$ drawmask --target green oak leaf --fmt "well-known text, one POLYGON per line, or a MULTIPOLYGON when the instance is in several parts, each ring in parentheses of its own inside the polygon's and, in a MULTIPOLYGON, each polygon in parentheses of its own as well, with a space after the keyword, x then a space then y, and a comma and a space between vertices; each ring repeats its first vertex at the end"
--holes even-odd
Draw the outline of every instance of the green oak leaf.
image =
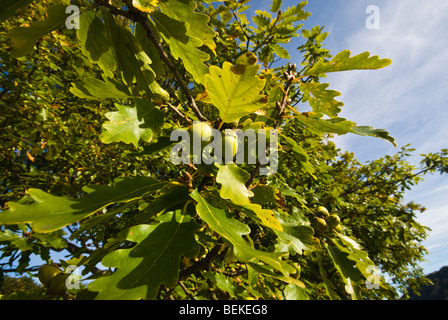
POLYGON ((214 207, 195 190, 190 195, 193 199, 197 201, 196 210, 200 218, 214 231, 229 242, 232 246, 235 257, 242 262, 255 262, 260 261, 270 266, 283 274, 283 278, 290 282, 297 282, 297 280, 292 278, 289 274, 295 273, 297 269, 281 259, 284 253, 268 252, 261 251, 254 248, 244 240, 243 236, 248 235, 251 230, 247 225, 231 217, 222 209, 214 207))
POLYGON ((271 47, 276 55, 280 58, 285 59, 290 59, 290 56, 288 50, 277 44, 273 44, 275 45, 271 45, 271 47))
POLYGON ((389 135, 389 134, 390 133, 383 129, 376 129, 370 126, 353 126, 350 132, 356 134, 363 136, 368 136, 377 137, 387 141, 391 143, 395 146, 397 146, 397 145, 394 138, 389 135))
POLYGON ((276 213, 275 217, 282 227, 281 231, 276 230, 278 237, 276 248, 279 252, 287 252, 290 254, 303 254, 304 251, 312 251, 314 248, 314 243, 313 238, 314 232, 313 228, 298 215, 298 213, 286 214, 280 214, 276 213))
POLYGON ((163 211, 171 211, 175 209, 178 209, 183 207, 187 201, 191 201, 191 198, 189 196, 188 188, 182 185, 171 185, 166 188, 166 190, 162 190, 163 193, 158 197, 145 205, 140 207, 140 212, 133 219, 138 223, 143 223, 152 217, 159 213, 163 211))
POLYGON ((300 288, 305 289, 305 285, 299 280, 285 276, 274 271, 276 270, 271 266, 269 265, 264 265, 256 264, 252 262, 248 262, 247 264, 247 268, 249 272, 249 277, 251 278, 250 282, 254 284, 253 280, 257 278, 259 274, 260 275, 271 277, 297 286, 300 288))
POLYGON ((347 292, 351 295, 354 300, 356 300, 360 298, 359 288, 357 284, 362 280, 362 275, 360 271, 355 267, 355 262, 349 259, 348 258, 348 253, 341 251, 338 247, 325 244, 331 258, 335 266, 342 278, 345 284, 345 288, 347 292))
POLYGON ((364 251, 360 245, 352 239, 344 235, 337 233, 339 239, 333 239, 333 241, 338 248, 343 252, 348 253, 347 258, 355 262, 356 267, 362 274, 366 279, 372 274, 368 270, 368 268, 375 265, 373 261, 368 257, 368 253, 364 251))
POLYGON ((393 62, 389 59, 381 59, 377 56, 370 57, 370 52, 365 52, 360 54, 352 57, 350 57, 351 52, 348 50, 344 50, 335 56, 331 61, 327 61, 321 60, 309 69, 304 72, 304 76, 313 75, 319 75, 332 72, 336 72, 354 70, 366 70, 379 69, 388 66, 393 62))
POLYGON ((112 14, 108 10, 103 8, 103 12, 106 31, 106 35, 111 44, 112 52, 114 58, 117 64, 122 79, 135 96, 141 96, 146 95, 148 97, 160 96, 161 89, 155 80, 156 75, 152 67, 152 61, 140 44, 129 28, 120 24, 112 14))
POLYGON ((80 15, 80 26, 77 32, 77 36, 80 41, 82 52, 91 62, 98 64, 108 77, 113 77, 112 71, 116 70, 117 64, 112 51, 112 44, 107 36, 106 27, 100 18, 96 16, 95 12, 89 10, 80 15))
POLYGON ((136 102, 134 106, 127 106, 116 104, 118 111, 114 112, 108 112, 105 116, 110 120, 102 125, 106 129, 103 133, 102 138, 103 143, 123 142, 128 144, 131 143, 137 148, 140 140, 148 142, 152 140, 154 133, 160 130, 163 122, 163 114, 153 103, 147 100, 137 99, 133 99, 136 102))
MULTIPOLYGON (((134 29, 134 35, 142 47, 142 48, 150 58, 152 61, 151 67, 156 74, 156 78, 165 75, 165 66, 160 57, 160 55, 156 47, 148 37, 146 31, 141 23, 137 22, 134 29)), ((156 38, 160 41, 161 36, 157 31, 154 25, 153 28, 156 38)), ((152 20, 149 20, 149 22, 152 26, 154 24, 152 20)))
POLYGON ((153 225, 138 225, 122 231, 120 235, 124 240, 137 243, 134 247, 127 249, 118 249, 105 256, 102 260, 104 267, 117 268, 112 275, 101 277, 88 285, 88 290, 99 293, 94 299, 103 300, 134 300, 145 299, 150 300, 155 299, 161 284, 169 288, 173 287, 177 283, 179 275, 179 265, 182 256, 192 259, 196 256, 199 250, 199 246, 195 238, 195 231, 198 226, 188 215, 182 215, 179 211, 167 213, 157 219, 160 223, 153 225))
POLYGON ((249 59, 250 64, 242 64, 238 63, 234 65, 228 62, 224 62, 222 69, 216 66, 210 66, 210 74, 205 75, 205 86, 208 94, 214 106, 218 109, 221 120, 228 123, 239 119, 244 116, 252 113, 266 106, 267 100, 265 96, 259 94, 265 86, 266 80, 261 78, 257 74, 260 66, 256 64, 256 60, 254 56, 255 61, 249 59))
POLYGON ((0 21, 2 21, 6 20, 15 14, 16 11, 28 5, 34 1, 35 0, 3 0, 0 4, 0 21))
POLYGON ((66 12, 67 5, 53 5, 48 7, 47 12, 47 17, 45 20, 32 23, 29 27, 16 27, 10 30, 10 32, 12 47, 11 55, 16 58, 22 57, 31 53, 34 48, 35 42, 41 38, 47 33, 48 33, 53 31, 66 24, 66 19, 70 16, 66 12))
POLYGON ((318 134, 324 132, 333 133, 337 134, 342 135, 349 133, 365 136, 370 136, 380 138, 387 141, 391 143, 395 146, 397 146, 395 140, 386 130, 382 129, 376 129, 372 127, 368 126, 358 126, 353 122, 341 117, 334 118, 328 119, 322 119, 323 114, 311 114, 310 112, 310 116, 306 116, 301 114, 296 114, 298 121, 305 125, 312 131, 318 134))
POLYGON ((282 0, 273 0, 271 5, 270 8, 271 12, 276 13, 277 13, 280 8, 282 4, 282 0))
POLYGON ((244 204, 238 207, 239 210, 251 216, 255 220, 259 222, 259 223, 276 231, 283 231, 283 228, 281 224, 277 219, 274 212, 272 210, 263 208, 259 205, 254 203, 247 203, 249 204, 244 204))
POLYGON ((210 56, 206 53, 200 50, 199 47, 203 45, 202 41, 194 37, 189 36, 188 31, 189 25, 185 22, 174 19, 165 14, 160 11, 153 11, 151 16, 157 28, 164 40, 168 43, 171 53, 176 60, 181 59, 184 64, 185 69, 191 74, 195 81, 199 83, 204 83, 204 76, 209 73, 209 69, 205 62, 209 61, 210 56))
POLYGON ((255 203, 259 204, 263 206, 268 205, 272 205, 277 206, 277 200, 275 196, 275 194, 276 190, 272 187, 270 186, 258 185, 251 189, 254 195, 252 199, 253 203, 255 203))
POLYGON ((216 178, 216 182, 221 184, 221 188, 220 193, 221 198, 230 200, 233 204, 240 205, 250 204, 249 197, 253 197, 253 193, 244 185, 250 177, 250 174, 240 168, 235 164, 231 163, 224 165, 214 164, 219 168, 216 178))
POLYGON ((78 97, 86 99, 96 100, 109 99, 117 99, 122 100, 131 97, 131 94, 127 88, 127 87, 118 83, 114 83, 110 78, 105 82, 101 80, 94 78, 90 77, 86 77, 81 83, 72 83, 72 87, 70 88, 70 92, 78 97))
POLYGON ((286 300, 295 300, 293 301, 302 300, 310 300, 310 298, 305 289, 305 288, 299 286, 293 283, 292 283, 285 286, 285 290, 283 292, 284 295, 286 300))
POLYGON ((341 95, 339 92, 332 90, 327 90, 329 84, 324 84, 311 82, 300 84, 300 89, 304 95, 302 101, 304 102, 308 101, 309 105, 313 108, 313 112, 322 113, 332 118, 337 117, 337 114, 341 111, 340 107, 341 107, 345 104, 334 99, 334 98, 341 95))
POLYGON ((159 6, 162 13, 166 14, 169 17, 186 23, 187 27, 187 35, 199 40, 213 52, 215 52, 216 46, 214 39, 216 33, 212 28, 207 25, 210 19, 207 15, 195 12, 197 5, 195 1, 187 0, 170 0, 166 2, 161 2, 159 6))
POLYGON ((86 218, 109 204, 114 203, 126 202, 131 200, 140 198, 148 192, 155 192, 166 184, 148 177, 136 177, 138 178, 118 179, 114 182, 116 186, 86 186, 82 190, 88 194, 80 198, 71 198, 55 196, 38 189, 33 188, 28 190, 29 197, 34 201, 27 204, 23 204, 16 202, 10 202, 8 210, 0 213, 0 224, 9 225, 14 224, 27 223, 31 224, 33 230, 38 233, 51 232, 57 230, 86 218))
POLYGON ((221 273, 214 271, 204 271, 203 274, 205 277, 215 283, 218 288, 228 293, 232 298, 236 298, 236 291, 232 281, 221 273))
POLYGON ((314 174, 315 171, 313 165, 310 163, 308 154, 306 152, 297 142, 290 138, 286 136, 283 136, 283 137, 291 149, 295 157, 299 162, 303 169, 309 173, 312 177, 316 179, 316 177, 314 174))

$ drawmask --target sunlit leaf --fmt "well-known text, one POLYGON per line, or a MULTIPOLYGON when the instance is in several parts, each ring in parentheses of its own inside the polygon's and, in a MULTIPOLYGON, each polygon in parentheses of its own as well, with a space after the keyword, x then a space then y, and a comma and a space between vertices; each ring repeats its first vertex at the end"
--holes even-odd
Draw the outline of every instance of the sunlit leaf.
POLYGON ((350 50, 344 50, 338 54, 330 61, 324 61, 322 60, 317 63, 311 68, 309 70, 305 71, 304 75, 319 75, 327 73, 334 72, 354 70, 366 70, 379 69, 388 66, 393 62, 389 59, 381 59, 377 56, 370 57, 370 52, 365 52, 360 54, 352 57, 350 57, 350 50))
POLYGON ((254 60, 250 60, 250 64, 239 64, 233 65, 228 62, 224 62, 222 69, 216 66, 210 67, 210 74, 205 76, 205 85, 209 96, 214 106, 219 109, 220 118, 225 122, 231 122, 237 120, 246 115, 253 113, 259 109, 261 109, 267 104, 264 96, 260 94, 265 85, 266 80, 261 78, 258 74, 260 66, 256 64, 256 58, 252 56, 254 60))
POLYGON ((289 273, 294 273, 296 269, 281 259, 282 254, 272 252, 266 252, 255 249, 243 239, 243 236, 250 233, 250 229, 247 225, 236 220, 228 216, 224 210, 212 206, 195 190, 190 196, 197 201, 196 210, 201 219, 204 220, 211 229, 224 238, 232 244, 235 257, 243 262, 255 262, 260 261, 269 265, 283 274, 289 281, 294 282, 294 279, 289 277, 289 273))
POLYGON ((116 104, 118 111, 110 112, 104 115, 110 120, 102 125, 105 129, 102 136, 102 142, 107 143, 118 142, 131 143, 137 148, 140 140, 148 142, 152 140, 154 133, 160 130, 163 120, 163 114, 154 104, 146 100, 135 99, 136 104, 132 106, 128 106, 116 104))

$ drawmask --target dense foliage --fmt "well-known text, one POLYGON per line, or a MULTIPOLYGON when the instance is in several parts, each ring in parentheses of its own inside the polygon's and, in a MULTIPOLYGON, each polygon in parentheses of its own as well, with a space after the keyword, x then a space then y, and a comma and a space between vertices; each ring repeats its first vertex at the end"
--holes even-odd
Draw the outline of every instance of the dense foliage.
POLYGON ((422 205, 403 202, 404 192, 430 172, 448 173, 448 149, 424 156, 418 169, 406 160, 415 150, 405 145, 397 154, 361 165, 351 153, 341 153, 330 139, 335 134, 355 134, 377 137, 395 145, 395 140, 384 130, 359 125, 338 116, 343 104, 335 99, 340 94, 321 81, 328 72, 381 69, 392 62, 367 53, 352 56, 348 50, 333 56, 323 46, 327 35, 320 26, 305 31, 302 24, 309 15, 304 1, 288 7, 279 0, 273 0, 269 11, 258 11, 249 19, 250 1, 137 0, 131 1, 55 1, 7 0, 0 3, 0 105, 1 148, 0 153, 0 248, 3 273, 14 272, 38 277, 39 266, 29 265, 33 254, 60 270, 51 276, 67 278, 74 265, 82 269, 82 280, 89 280, 88 286, 52 289, 49 285, 27 296, 36 299, 397 299, 427 282, 419 265, 427 251, 421 244, 429 230, 416 221, 416 215, 425 210, 422 205), (169 154, 176 143, 169 138, 175 129, 190 128, 194 121, 201 121, 220 131, 269 129, 264 147, 272 161, 278 152, 277 163, 257 163, 174 164, 169 154), (290 55, 283 45, 300 36, 303 60, 289 63, 290 55), (70 3, 79 7, 79 16, 65 12, 70 3), (67 259, 54 260, 54 252, 68 251, 67 259), (272 175, 261 175, 263 168, 279 166, 272 175), (67 19, 74 24, 79 17, 79 28, 67 28, 67 19), (278 144, 272 145, 274 131, 278 133, 278 144))

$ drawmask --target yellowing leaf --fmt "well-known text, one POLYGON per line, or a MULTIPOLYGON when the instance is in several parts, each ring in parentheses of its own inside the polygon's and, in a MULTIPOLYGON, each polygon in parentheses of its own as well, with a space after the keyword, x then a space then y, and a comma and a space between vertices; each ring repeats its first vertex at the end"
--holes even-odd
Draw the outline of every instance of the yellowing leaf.
POLYGON ((169 0, 170 1, 160 3, 160 11, 172 18, 187 23, 187 35, 195 38, 201 41, 203 45, 207 46, 211 50, 215 52, 216 45, 213 39, 216 33, 212 28, 207 25, 210 19, 207 15, 195 12, 197 5, 195 1, 169 0))
POLYGON ((281 259, 284 253, 268 252, 258 250, 254 248, 245 241, 243 236, 250 233, 250 229, 247 225, 228 216, 224 210, 214 207, 209 203, 196 190, 190 194, 193 199, 197 201, 196 210, 201 219, 207 223, 211 229, 231 243, 233 247, 235 257, 242 262, 250 262, 257 263, 261 261, 279 271, 283 274, 282 280, 292 283, 296 283, 302 286, 304 284, 288 275, 297 272, 294 267, 281 259))
POLYGON ((256 64, 239 64, 233 65, 228 62, 224 62, 222 69, 216 66, 210 66, 210 74, 205 76, 205 86, 209 96, 214 106, 218 108, 221 119, 225 122, 231 122, 237 120, 246 115, 253 113, 258 110, 263 108, 267 102, 264 96, 259 94, 265 85, 266 80, 261 78, 257 75, 260 66, 256 64))
POLYGON ((156 7, 157 9, 158 1, 159 0, 133 0, 132 2, 133 6, 142 11, 147 12, 152 12, 156 7))

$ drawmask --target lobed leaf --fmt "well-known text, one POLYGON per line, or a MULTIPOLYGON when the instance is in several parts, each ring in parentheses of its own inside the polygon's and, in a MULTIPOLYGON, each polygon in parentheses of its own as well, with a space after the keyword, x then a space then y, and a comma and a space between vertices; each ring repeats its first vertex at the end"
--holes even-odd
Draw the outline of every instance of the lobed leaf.
POLYGON ((256 263, 260 261, 272 267, 283 274, 285 280, 292 282, 297 282, 297 280, 290 277, 289 274, 297 272, 295 268, 280 258, 284 255, 284 253, 266 252, 258 250, 249 245, 242 237, 250 233, 250 229, 247 225, 228 216, 224 210, 211 206, 196 190, 189 195, 197 201, 196 210, 199 216, 212 230, 231 243, 235 257, 242 262, 251 262, 256 263))
POLYGON ((200 40, 202 44, 208 47, 213 52, 215 52, 216 46, 215 41, 214 43, 215 31, 207 25, 211 18, 205 14, 195 12, 197 5, 195 1, 187 0, 168 0, 170 1, 160 3, 159 6, 161 11, 169 17, 186 23, 188 36, 200 40))
POLYGON ((118 99, 122 100, 131 97, 131 93, 129 91, 126 86, 115 83, 110 79, 106 82, 100 80, 95 78, 87 77, 80 83, 72 83, 72 87, 70 88, 70 92, 78 97, 86 99, 98 100, 107 99, 118 99))
POLYGON ((308 101, 309 105, 313 108, 313 112, 322 113, 332 118, 337 117, 338 113, 342 110, 340 108, 345 104, 334 99, 334 98, 341 95, 339 92, 332 90, 327 90, 329 84, 324 84, 313 82, 309 82, 307 83, 300 83, 300 90, 304 93, 302 101, 304 102, 308 101))
POLYGON ((77 36, 80 41, 81 49, 84 55, 92 62, 98 64, 107 76, 113 77, 112 71, 116 70, 117 64, 112 49, 112 45, 108 37, 106 28, 102 20, 98 17, 96 15, 94 11, 89 10, 80 15, 80 26, 77 32, 77 36))
POLYGON ((330 61, 321 60, 309 69, 304 72, 304 76, 312 75, 316 75, 316 76, 331 72, 347 71, 352 70, 364 70, 379 69, 388 66, 393 62, 389 59, 382 59, 380 60, 378 56, 374 56, 370 57, 370 52, 365 52, 360 54, 352 57, 350 57, 350 50, 344 50, 338 54, 330 61))
POLYGON ((389 142, 396 146, 396 143, 394 138, 390 136, 388 132, 383 129, 376 129, 372 127, 366 126, 358 126, 353 122, 346 119, 340 117, 329 119, 321 119, 322 114, 313 114, 309 113, 309 115, 297 114, 297 118, 302 124, 306 126, 312 131, 316 133, 320 133, 325 132, 338 134, 343 135, 348 133, 352 133, 364 136, 370 136, 380 138, 389 142))
POLYGON ((228 199, 233 203, 237 205, 241 205, 250 204, 249 197, 253 196, 253 193, 244 185, 250 177, 250 174, 240 168, 235 164, 231 163, 224 165, 220 165, 216 163, 214 164, 219 168, 218 173, 216 177, 216 182, 221 184, 220 196, 224 199, 228 199))
POLYGON ((120 235, 124 240, 137 243, 132 249, 118 249, 105 256, 102 260, 104 267, 117 268, 112 275, 101 277, 88 285, 88 290, 98 292, 95 298, 99 300, 135 300, 144 299, 151 300, 156 298, 160 285, 171 288, 177 283, 179 275, 179 266, 182 256, 193 259, 200 249, 194 235, 197 225, 188 215, 181 215, 179 210, 173 213, 167 213, 157 219, 161 223, 154 225, 138 225, 122 231, 120 235))
POLYGON ((116 186, 94 186, 84 187, 83 189, 88 195, 77 199, 55 196, 38 189, 31 188, 27 191, 32 201, 30 204, 23 204, 16 202, 9 202, 9 209, 0 214, 0 224, 8 225, 15 224, 27 223, 31 224, 33 231, 41 233, 54 231, 79 221, 91 215, 101 209, 112 203, 126 202, 141 197, 148 192, 153 192, 161 188, 166 184, 151 178, 145 177, 136 177, 138 178, 116 179, 116 186))
POLYGON ((228 62, 224 62, 222 69, 216 66, 210 66, 210 74, 205 75, 205 86, 208 94, 214 106, 218 108, 221 120, 225 122, 231 122, 237 120, 246 115, 253 113, 266 105, 266 98, 260 94, 265 85, 266 80, 261 78, 257 75, 260 66, 256 64, 256 60, 254 56, 255 61, 250 59, 250 63, 245 64, 237 63, 235 66, 228 62))
POLYGON ((105 116, 110 120, 102 125, 105 129, 102 135, 102 142, 107 143, 118 142, 131 143, 137 148, 140 140, 150 142, 153 138, 155 133, 159 131, 163 123, 163 113, 154 104, 147 100, 138 99, 134 99, 136 105, 130 106, 115 104, 118 110, 114 112, 108 112, 105 116))
POLYGON ((154 11, 157 7, 158 3, 158 0, 132 0, 132 2, 133 6, 142 11, 146 12, 150 12, 154 11))
POLYGON ((184 64, 185 69, 191 74, 195 81, 199 83, 204 83, 204 76, 209 73, 209 68, 204 62, 209 60, 210 56, 206 53, 200 50, 199 47, 202 46, 203 42, 197 38, 189 36, 187 23, 174 19, 159 11, 154 11, 151 16, 158 30, 163 38, 169 45, 171 53, 176 60, 181 59, 184 64))

